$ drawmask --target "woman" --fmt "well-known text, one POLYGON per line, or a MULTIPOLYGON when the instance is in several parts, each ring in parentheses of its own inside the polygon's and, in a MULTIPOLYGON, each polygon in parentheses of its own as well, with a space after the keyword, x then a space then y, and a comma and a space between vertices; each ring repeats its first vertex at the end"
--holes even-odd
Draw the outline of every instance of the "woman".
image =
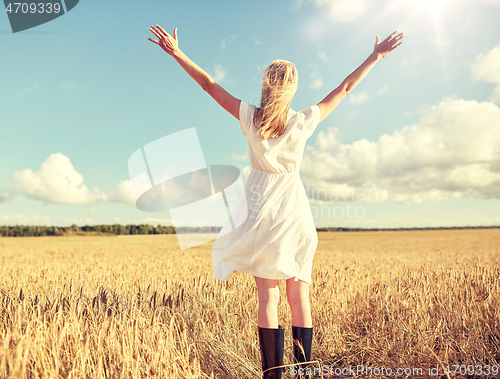
MULTIPOLYGON (((286 279, 286 292, 292 315, 293 354, 296 363, 310 362, 313 327, 309 299, 309 289, 313 257, 318 243, 316 230, 307 198, 298 173, 306 141, 313 133, 315 129, 368 73, 379 60, 387 56, 402 43, 403 33, 394 32, 381 43, 377 35, 374 49, 370 56, 336 88, 319 103, 299 112, 289 109, 292 99, 297 89, 298 77, 297 70, 292 63, 281 60, 272 61, 264 73, 260 108, 255 107, 232 96, 183 53, 178 46, 177 27, 173 32, 173 37, 158 25, 149 29, 159 40, 148 39, 159 46, 176 60, 187 73, 217 102, 240 122, 242 133, 247 136, 252 169, 246 184, 247 204, 242 205, 247 219, 231 233, 224 232, 229 228, 229 221, 223 228, 213 248, 214 277, 226 281, 234 270, 254 275, 259 299, 258 322, 258 332, 264 378, 280 378, 282 374, 284 330, 278 323, 277 310, 279 298, 278 280, 286 279), (288 211, 295 206, 295 212, 288 211)), ((304 373, 304 369, 294 370, 304 373)))

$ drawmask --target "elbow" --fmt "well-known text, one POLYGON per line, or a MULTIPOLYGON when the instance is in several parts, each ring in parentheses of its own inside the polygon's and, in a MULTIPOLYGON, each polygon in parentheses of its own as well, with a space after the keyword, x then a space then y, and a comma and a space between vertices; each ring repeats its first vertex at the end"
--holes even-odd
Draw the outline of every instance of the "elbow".
POLYGON ((206 80, 202 82, 201 86, 205 92, 210 93, 208 94, 212 93, 212 90, 215 83, 212 79, 212 81, 208 80, 206 80))
POLYGON ((353 86, 347 83, 344 83, 342 86, 342 91, 344 95, 344 96, 349 94, 350 92, 353 88, 353 86))

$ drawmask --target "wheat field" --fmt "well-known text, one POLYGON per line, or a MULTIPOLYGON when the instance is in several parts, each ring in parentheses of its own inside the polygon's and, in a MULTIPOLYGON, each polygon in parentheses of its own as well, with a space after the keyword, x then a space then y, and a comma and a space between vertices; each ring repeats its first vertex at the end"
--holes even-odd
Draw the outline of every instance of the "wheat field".
MULTIPOLYGON (((48 237, 0 238, 0 378, 258 378, 262 376, 257 331, 257 297, 253 276, 236 272, 228 283, 212 279, 211 242, 181 252, 175 235, 119 237, 48 237)), ((437 377, 428 370, 439 370, 439 377, 465 376, 484 377, 487 369, 493 377, 500 361, 500 229, 464 229, 456 230, 360 232, 321 232, 314 263, 311 299, 315 336, 312 353, 317 377, 345 377, 349 368, 357 367, 356 377, 394 377, 397 369, 405 370, 400 377, 437 377)), ((279 321, 285 328, 285 365, 292 364, 291 318, 282 281, 279 321)), ((287 365, 283 378, 291 378, 293 373, 287 365)))

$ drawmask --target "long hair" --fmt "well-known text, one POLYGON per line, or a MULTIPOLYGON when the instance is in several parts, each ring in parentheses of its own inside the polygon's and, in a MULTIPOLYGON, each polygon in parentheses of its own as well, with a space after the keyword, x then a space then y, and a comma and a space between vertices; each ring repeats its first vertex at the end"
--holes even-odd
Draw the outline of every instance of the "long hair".
POLYGON ((287 127, 288 113, 292 99, 297 90, 298 82, 298 74, 296 68, 293 63, 283 60, 274 60, 266 69, 263 76, 260 106, 254 113, 254 124, 263 140, 278 137, 283 134, 287 127))

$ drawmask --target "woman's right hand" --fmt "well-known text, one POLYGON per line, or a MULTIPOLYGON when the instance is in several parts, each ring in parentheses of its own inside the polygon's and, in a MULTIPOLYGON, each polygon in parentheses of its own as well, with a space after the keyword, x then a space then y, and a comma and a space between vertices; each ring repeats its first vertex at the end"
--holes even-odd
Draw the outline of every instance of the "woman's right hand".
POLYGON ((157 38, 158 36, 159 41, 156 41, 150 38, 147 39, 158 45, 167 53, 173 57, 178 47, 177 28, 174 29, 173 33, 173 37, 168 33, 160 26, 156 24, 156 28, 153 26, 151 26, 150 30, 157 38))
POLYGON ((376 41, 373 53, 377 54, 380 58, 384 58, 390 54, 394 49, 402 44, 403 33, 402 32, 396 35, 397 31, 395 31, 383 41, 379 43, 379 38, 376 34, 376 41))

